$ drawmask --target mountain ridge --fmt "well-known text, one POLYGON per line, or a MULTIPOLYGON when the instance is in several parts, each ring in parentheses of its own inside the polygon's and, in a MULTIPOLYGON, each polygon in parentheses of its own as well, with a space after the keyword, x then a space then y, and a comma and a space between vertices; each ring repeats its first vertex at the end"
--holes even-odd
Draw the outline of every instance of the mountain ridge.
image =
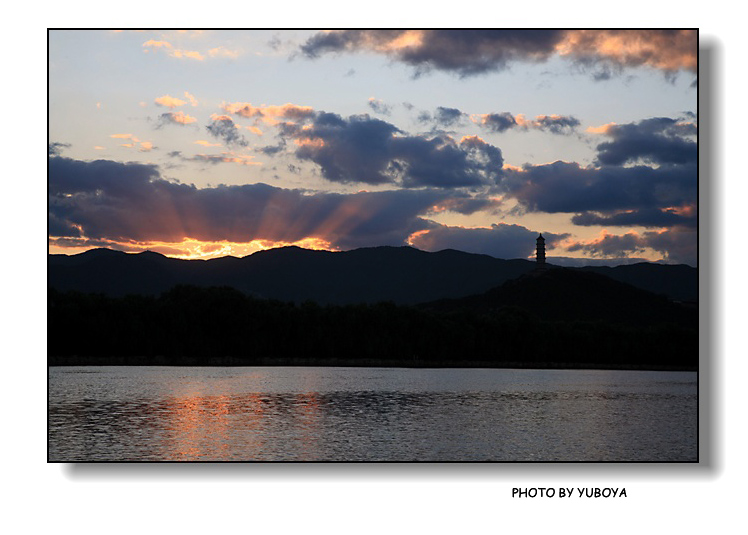
MULTIPOLYGON (((305 249, 296 245, 260 251, 243 257, 228 256, 212 259, 186 260, 167 257, 157 252, 127 253, 104 248, 93 249, 74 255, 48 254, 48 286, 61 291, 69 290, 117 296, 132 294, 154 295, 164 292, 177 285, 212 286, 230 286, 250 296, 296 302, 313 301, 323 304, 343 304, 391 301, 397 304, 413 304, 480 294, 535 270, 535 262, 522 259, 498 259, 487 255, 463 252, 453 249, 429 252, 406 246, 397 247, 385 246, 363 248, 339 252, 305 249)), ((698 297, 698 277, 696 267, 640 263, 613 267, 591 266, 567 269, 594 272, 648 291, 681 301, 696 301, 698 297)))

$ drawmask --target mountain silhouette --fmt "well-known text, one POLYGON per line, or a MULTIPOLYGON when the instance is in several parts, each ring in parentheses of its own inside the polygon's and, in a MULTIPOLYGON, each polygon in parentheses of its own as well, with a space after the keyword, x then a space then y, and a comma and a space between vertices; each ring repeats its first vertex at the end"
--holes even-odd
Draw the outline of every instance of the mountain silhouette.
POLYGON ((425 304, 421 307, 442 312, 469 310, 474 312, 499 313, 506 312, 515 314, 520 311, 543 321, 575 321, 600 322, 643 326, 666 322, 687 327, 697 327, 698 313, 695 307, 688 307, 674 302, 665 296, 656 294, 590 271, 567 268, 559 268, 527 274, 481 294, 455 299, 447 299, 425 304))
MULTIPOLYGON (((523 259, 506 260, 453 250, 427 252, 409 247, 373 247, 341 252, 309 250, 292 246, 261 251, 239 259, 231 256, 207 260, 185 260, 169 258, 153 251, 133 254, 105 249, 95 249, 74 255, 48 255, 48 286, 59 291, 75 291, 119 297, 132 294, 158 295, 178 285, 190 285, 200 287, 229 286, 249 296, 295 302, 314 301, 320 304, 346 304, 390 301, 396 304, 414 304, 481 294, 533 271, 536 263, 523 259)), ((565 271, 590 271, 678 300, 695 300, 697 295, 697 269, 689 267, 644 263, 613 268, 592 267, 565 271)))

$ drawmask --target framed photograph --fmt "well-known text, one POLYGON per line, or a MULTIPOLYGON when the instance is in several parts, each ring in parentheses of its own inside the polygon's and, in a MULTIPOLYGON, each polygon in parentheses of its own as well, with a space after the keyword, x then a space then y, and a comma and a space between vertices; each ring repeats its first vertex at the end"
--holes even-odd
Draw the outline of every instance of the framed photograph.
POLYGON ((694 29, 579 29, 135 30, 48 29, 48 462, 296 462, 695 463, 699 462, 698 91, 698 31, 694 29))

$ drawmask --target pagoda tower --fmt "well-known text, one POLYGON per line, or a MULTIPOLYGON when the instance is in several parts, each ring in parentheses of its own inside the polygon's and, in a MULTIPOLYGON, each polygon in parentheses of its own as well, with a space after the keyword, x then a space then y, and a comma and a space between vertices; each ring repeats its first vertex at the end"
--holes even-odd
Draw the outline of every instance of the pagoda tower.
POLYGON ((545 247, 545 240, 540 233, 536 241, 536 269, 540 270, 546 268, 546 264, 545 247))

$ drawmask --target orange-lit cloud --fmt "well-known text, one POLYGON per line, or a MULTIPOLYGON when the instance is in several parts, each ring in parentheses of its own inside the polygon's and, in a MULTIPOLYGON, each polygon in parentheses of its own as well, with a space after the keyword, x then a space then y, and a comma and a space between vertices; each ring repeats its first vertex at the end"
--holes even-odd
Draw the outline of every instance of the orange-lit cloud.
POLYGON ((238 155, 231 152, 223 152, 219 155, 197 154, 191 159, 208 163, 234 163, 240 165, 262 165, 262 162, 253 161, 253 156, 248 156, 238 155))
POLYGON ((201 145, 207 147, 217 147, 222 145, 219 143, 212 143, 208 141, 203 140, 199 140, 194 142, 196 144, 201 145))
MULTIPOLYGON (((51 197, 49 219, 50 236, 58 246, 100 246, 109 242, 137 244, 158 242, 173 247, 187 239, 201 242, 252 243, 264 247, 280 244, 302 243, 308 246, 345 249, 375 245, 402 245, 407 236, 431 225, 419 216, 449 196, 446 192, 432 190, 367 192, 352 194, 316 193, 278 188, 263 184, 201 188, 161 179, 157 166, 101 160, 90 162, 52 156, 49 162, 49 191, 51 197)), ((242 158, 229 152, 214 156, 201 155, 206 162, 238 162, 242 158)))
POLYGON ((143 43, 142 48, 143 46, 145 52, 152 50, 165 50, 169 56, 177 58, 184 58, 197 60, 201 61, 205 59, 204 55, 196 51, 187 50, 175 48, 170 42, 162 40, 155 40, 151 39, 143 43))
MULTIPOLYGON (((535 245, 535 239, 538 232, 519 225, 499 223, 486 227, 474 227, 452 226, 434 224, 430 228, 412 233, 408 238, 409 244, 420 249, 433 252, 448 249, 454 249, 479 254, 486 254, 499 258, 526 258, 532 255, 535 245)), ((568 236, 567 234, 557 234, 543 231, 547 247, 552 250, 557 244, 568 236)))
POLYGON ((211 115, 212 123, 206 127, 208 132, 215 137, 222 140, 227 146, 247 146, 249 143, 239 131, 240 127, 234 123, 233 119, 229 116, 216 114, 211 115))
MULTIPOLYGON (((241 257, 249 255, 259 251, 280 247, 293 246, 316 250, 337 250, 328 242, 319 238, 307 238, 291 242, 267 240, 253 240, 246 242, 214 241, 203 241, 187 238, 180 241, 173 242, 151 241, 121 241, 107 240, 95 243, 99 247, 105 247, 134 253, 146 251, 154 251, 169 257, 185 259, 208 259, 228 256, 241 257)), ((79 244, 76 248, 75 241, 50 238, 50 253, 74 254, 85 250, 91 247, 84 245, 85 240, 79 240, 79 244)))
POLYGON ((184 95, 193 107, 197 106, 198 102, 196 98, 191 94, 185 90, 184 95))
POLYGON ((170 52, 171 57, 182 58, 186 58, 201 61, 205 59, 205 56, 200 53, 201 52, 186 50, 179 49, 175 49, 170 52))
POLYGON ((154 102, 159 106, 167 107, 171 109, 184 105, 186 101, 171 96, 167 94, 167 95, 162 96, 155 99, 154 102))
POLYGON ((170 114, 171 118, 171 121, 177 123, 185 125, 194 123, 198 120, 196 118, 188 115, 181 111, 177 111, 179 112, 174 112, 170 114))
POLYGON ((419 30, 335 30, 314 34, 299 50, 310 59, 326 53, 369 51, 381 53, 415 67, 419 71, 434 69, 457 73, 461 76, 471 76, 505 69, 514 62, 543 62, 557 55, 575 62, 604 69, 596 74, 597 78, 609 75, 608 68, 647 66, 668 71, 686 70, 696 72, 698 38, 696 30, 570 30, 548 29, 531 31, 504 29, 451 30, 447 29, 419 30))
POLYGON ((616 122, 611 122, 613 123, 608 123, 597 127, 591 126, 586 129, 586 132, 594 134, 608 134, 612 128, 616 126, 616 122))
POLYGON ((114 134, 109 136, 112 138, 128 140, 131 142, 127 143, 120 144, 120 146, 128 148, 137 148, 141 152, 147 152, 151 151, 154 147, 151 141, 142 141, 132 134, 114 134))
POLYGON ((576 252, 581 251, 594 257, 605 258, 614 258, 632 255, 645 255, 649 249, 645 238, 637 232, 633 231, 618 235, 610 233, 606 229, 602 229, 598 237, 590 240, 584 240, 576 241, 572 239, 568 239, 559 244, 569 252, 576 252))
POLYGON ((225 57, 234 59, 240 56, 240 52, 237 50, 231 50, 221 46, 210 49, 207 54, 211 57, 225 57))
POLYGON ((556 45, 556 51, 562 56, 570 56, 577 59, 596 60, 600 59, 609 60, 623 66, 637 66, 644 65, 660 69, 675 71, 682 69, 695 72, 697 67, 698 36, 695 30, 570 30, 565 33, 565 38, 556 45))
POLYGON ((278 124, 281 119, 295 121, 299 121, 308 118, 314 114, 313 108, 306 106, 301 106, 289 103, 282 105, 258 106, 254 106, 250 103, 242 102, 235 102, 233 103, 224 103, 222 107, 224 111, 246 118, 253 118, 264 122, 271 125, 278 124))
POLYGON ((147 49, 151 48, 156 49, 162 49, 160 48, 169 49, 173 49, 172 44, 166 41, 160 41, 151 39, 143 43, 143 47, 147 49))

